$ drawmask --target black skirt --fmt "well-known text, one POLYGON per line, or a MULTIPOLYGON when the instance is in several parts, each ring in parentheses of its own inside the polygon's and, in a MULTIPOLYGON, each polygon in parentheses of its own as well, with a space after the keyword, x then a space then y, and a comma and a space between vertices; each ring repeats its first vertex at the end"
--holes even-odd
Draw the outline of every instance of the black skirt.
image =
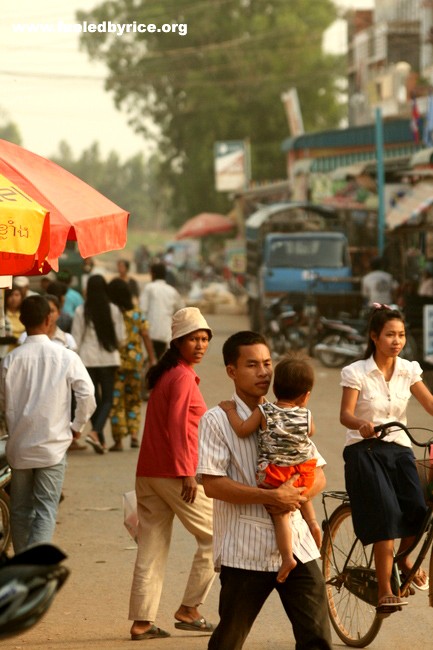
POLYGON ((414 455, 412 449, 395 443, 389 443, 374 439, 366 439, 361 442, 346 446, 344 450, 346 488, 351 502, 353 524, 356 535, 364 545, 384 540, 401 538, 417 534, 427 511, 423 493, 417 473, 414 455))

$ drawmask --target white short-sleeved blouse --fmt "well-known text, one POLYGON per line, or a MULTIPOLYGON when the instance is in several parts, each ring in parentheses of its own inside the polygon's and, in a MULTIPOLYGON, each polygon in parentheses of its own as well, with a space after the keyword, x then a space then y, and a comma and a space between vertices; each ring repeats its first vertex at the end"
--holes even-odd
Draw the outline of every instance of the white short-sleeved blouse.
MULTIPOLYGON (((422 380, 422 369, 417 361, 410 361, 397 357, 393 374, 390 381, 386 382, 372 356, 365 360, 357 361, 343 368, 341 372, 341 386, 350 388, 360 391, 355 410, 355 416, 377 424, 393 421, 397 421, 407 424, 406 413, 408 400, 411 396, 411 386, 422 380)), ((384 441, 393 442, 410 447, 411 443, 405 433, 400 430, 396 430, 385 437, 384 441)), ((346 446, 364 440, 358 430, 346 429, 346 446)))

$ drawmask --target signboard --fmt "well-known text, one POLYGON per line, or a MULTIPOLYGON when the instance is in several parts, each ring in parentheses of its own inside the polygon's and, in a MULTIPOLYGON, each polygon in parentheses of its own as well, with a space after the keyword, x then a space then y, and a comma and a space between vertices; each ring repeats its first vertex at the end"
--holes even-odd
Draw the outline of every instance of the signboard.
POLYGON ((292 137, 297 137, 304 134, 304 128, 302 115, 298 95, 296 88, 292 88, 281 95, 281 99, 284 105, 289 126, 292 137))
POLYGON ((423 310, 423 337, 424 357, 424 361, 429 363, 433 363, 433 305, 424 305, 423 310))
POLYGON ((250 166, 249 143, 245 141, 221 141, 214 144, 214 156, 215 182, 216 190, 224 192, 244 189, 248 185, 250 178, 250 166))

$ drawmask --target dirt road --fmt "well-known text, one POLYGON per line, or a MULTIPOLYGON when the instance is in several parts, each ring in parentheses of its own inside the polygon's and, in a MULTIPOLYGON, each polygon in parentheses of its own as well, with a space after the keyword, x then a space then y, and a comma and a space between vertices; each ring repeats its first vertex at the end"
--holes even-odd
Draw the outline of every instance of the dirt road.
MULTIPOLYGON (((135 545, 123 526, 122 493, 133 489, 137 450, 128 448, 122 453, 110 453, 103 456, 96 455, 91 449, 81 452, 70 453, 64 492, 66 497, 60 508, 54 542, 69 555, 65 563, 71 570, 70 577, 44 619, 27 633, 2 642, 3 650, 120 650, 129 644, 128 600, 135 555, 135 545)), ((175 629, 173 614, 179 605, 194 549, 194 541, 176 524, 174 528, 173 539, 157 623, 173 635, 168 639, 151 641, 151 650, 206 650, 208 637, 195 633, 182 632, 175 629)), ((340 392, 338 370, 328 370, 316 364, 316 384, 310 404, 316 421, 318 445, 328 462, 328 487, 339 490, 344 486, 341 454, 343 442, 342 428, 338 423, 340 392)), ((427 596, 419 591, 404 611, 386 620, 378 638, 370 647, 375 650, 389 649, 398 650, 417 644, 426 648, 431 646, 432 610, 428 609, 427 596)), ((203 392, 209 406, 231 395, 232 387, 225 374, 221 356, 221 345, 228 335, 239 329, 248 328, 246 316, 209 315, 208 319, 215 332, 207 357, 198 368, 203 392)), ((265 605, 245 645, 245 650, 293 650, 295 646, 291 630, 277 597, 272 596, 265 605)), ((216 623, 219 586, 217 578, 207 601, 201 610, 208 620, 216 623)), ((410 420, 415 424, 426 426, 427 419, 416 405, 411 405, 410 420)), ((320 515, 321 508, 319 500, 315 505, 320 515)), ((335 647, 345 647, 336 640, 335 647)))

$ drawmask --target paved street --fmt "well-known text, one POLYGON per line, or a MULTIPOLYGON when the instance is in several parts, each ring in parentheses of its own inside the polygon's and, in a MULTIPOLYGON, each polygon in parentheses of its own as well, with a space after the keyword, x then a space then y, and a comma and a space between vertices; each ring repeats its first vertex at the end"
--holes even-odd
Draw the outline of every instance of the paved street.
MULTIPOLYGON (((128 598, 136 548, 123 526, 122 493, 133 489, 137 451, 129 448, 122 453, 98 456, 92 450, 70 453, 65 488, 65 499, 60 508, 55 541, 69 556, 66 564, 71 570, 71 576, 43 621, 24 635, 1 642, 4 650, 36 649, 45 650, 71 650, 92 649, 119 650, 129 643, 128 598)), ((338 421, 340 395, 339 370, 328 370, 316 363, 316 383, 310 403, 316 423, 316 441, 327 462, 328 488, 340 489, 344 487, 342 461, 343 431, 338 421)), ((151 650, 206 649, 206 636, 178 631, 173 626, 173 614, 179 605, 194 549, 193 540, 176 523, 157 624, 172 633, 172 638, 151 641, 151 650)), ((369 647, 375 650, 406 650, 409 646, 430 647, 433 625, 433 610, 429 609, 427 595, 418 591, 403 612, 395 614, 385 621, 377 640, 369 647)), ((203 392, 209 406, 231 395, 231 385, 225 374, 221 354, 221 345, 228 335, 239 329, 248 328, 246 316, 211 315, 206 316, 215 333, 207 357, 198 368, 203 392)), ((295 650, 291 630, 278 599, 272 596, 261 613, 245 645, 245 650, 295 650)), ((219 585, 216 579, 207 602, 201 609, 208 620, 216 623, 219 585)), ((428 426, 428 417, 413 403, 410 408, 410 421, 413 425, 428 426)), ((335 641, 335 648, 344 647, 342 643, 335 641)), ((319 499, 316 506, 320 515, 321 508, 319 499)))

